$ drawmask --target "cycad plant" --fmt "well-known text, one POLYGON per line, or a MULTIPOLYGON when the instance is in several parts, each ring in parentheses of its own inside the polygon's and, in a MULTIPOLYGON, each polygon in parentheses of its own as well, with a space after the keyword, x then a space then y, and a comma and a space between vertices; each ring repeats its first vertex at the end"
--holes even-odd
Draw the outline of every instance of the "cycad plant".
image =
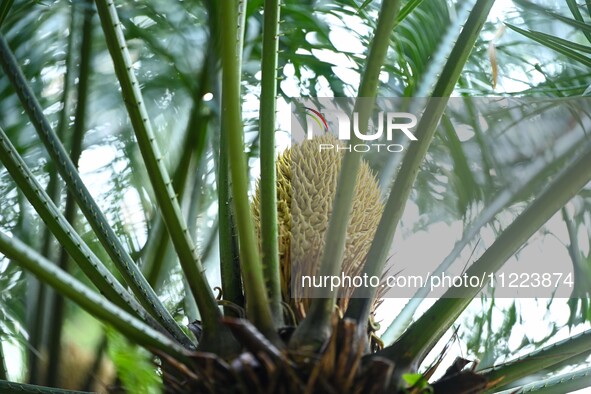
MULTIPOLYGON (((492 326, 495 296, 479 292, 488 284, 450 289, 412 322, 426 293, 420 289, 385 330, 379 330, 376 314, 382 293, 375 287, 339 293, 337 287, 315 299, 291 287, 295 258, 309 257, 305 273, 382 276, 408 204, 415 202, 434 219, 450 212, 464 220, 463 235, 439 268, 444 271, 468 246, 477 249, 482 229, 490 225, 495 237, 466 268, 466 275, 485 278, 502 268, 556 214, 562 215, 570 241, 568 251, 574 266, 576 299, 569 301, 571 328, 589 320, 588 262, 579 234, 589 228, 587 184, 591 181, 591 153, 584 110, 568 101, 573 127, 581 127, 582 136, 556 134, 552 158, 522 157, 517 147, 505 156, 490 149, 491 139, 508 147, 530 142, 522 136, 484 133, 480 115, 484 111, 467 98, 472 94, 490 93, 500 77, 536 70, 543 78, 524 77, 519 83, 532 85, 522 95, 542 93, 553 98, 581 94, 591 81, 590 73, 554 57, 554 65, 538 64, 518 46, 533 47, 516 35, 503 42, 503 28, 486 22, 494 0, 442 2, 436 0, 307 2, 287 1, 120 2, 82 1, 46 3, 3 1, 0 7, 0 107, 1 208, 0 245, 3 293, 0 297, 0 393, 63 393, 72 364, 67 337, 81 334, 69 321, 89 327, 74 316, 82 309, 101 321, 97 350, 85 369, 91 372, 70 388, 91 391, 92 380, 103 379, 109 391, 192 393, 256 392, 283 393, 394 393, 565 392, 589 386, 588 369, 563 369, 582 365, 591 350, 591 332, 585 331, 547 346, 559 327, 535 344, 522 339, 519 358, 500 349, 520 318, 514 301, 498 331, 492 326), (403 153, 373 162, 354 150, 315 159, 303 143, 277 155, 278 97, 288 98, 295 88, 304 96, 332 95, 353 98, 360 130, 367 130, 377 97, 429 97, 419 117, 414 140, 403 153), (369 32, 348 31, 367 47, 346 57, 359 78, 358 87, 332 73, 341 66, 319 59, 328 52, 336 57, 335 17, 369 32), (431 361, 428 356, 443 337, 460 336, 468 343, 468 356, 458 357, 446 371, 443 361, 454 345, 448 343, 431 361), (445 108, 452 93, 464 97, 469 135, 462 137, 445 108), (26 383, 11 382, 5 368, 16 364, 13 338, 21 338, 27 353, 26 383), (361 245, 353 242, 347 228, 356 225, 356 206, 371 213, 361 245), (292 206, 296 178, 310 188, 308 206, 292 206), (107 160, 107 181, 81 167, 92 160, 107 160), (467 332, 456 325, 465 309, 476 305, 482 303, 467 332), (437 161, 452 163, 441 178, 432 164, 437 161), (443 183, 453 191, 453 198, 431 192, 443 183), (102 364, 115 364, 115 373, 97 376, 102 364), (520 182, 508 185, 499 181, 500 172, 520 182), (292 243, 297 230, 304 242, 299 250, 292 243), (295 157, 313 160, 299 167, 290 161, 295 157), (93 183, 106 183, 109 191, 96 190, 93 183), (260 166, 260 177, 252 177, 252 167, 260 166), (569 74, 581 91, 567 84, 569 74), (67 40, 59 35, 68 24, 67 40), (291 76, 292 86, 279 81, 291 76), (76 221, 78 208, 85 222, 76 221)), ((527 29, 529 15, 516 9, 509 27, 588 67, 587 45, 527 29)), ((574 2, 568 2, 570 15, 536 6, 551 28, 563 22, 588 36, 588 12, 574 2)), ((535 118, 540 113, 523 111, 519 116, 535 118)))

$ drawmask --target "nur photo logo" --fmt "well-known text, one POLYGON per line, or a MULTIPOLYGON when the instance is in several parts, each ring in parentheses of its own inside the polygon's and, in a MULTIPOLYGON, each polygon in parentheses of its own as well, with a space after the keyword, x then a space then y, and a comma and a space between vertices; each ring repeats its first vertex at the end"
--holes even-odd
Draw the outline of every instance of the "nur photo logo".
POLYGON ((310 105, 298 105, 292 113, 297 119, 292 125, 299 128, 307 140, 328 133, 335 135, 343 144, 319 143, 318 150, 323 151, 331 150, 363 152, 388 152, 395 153, 404 151, 404 141, 418 141, 413 132, 418 122, 417 117, 413 114, 408 112, 386 111, 378 109, 370 117, 367 127, 364 131, 360 124, 359 112, 332 107, 324 106, 320 109, 314 108, 310 105))

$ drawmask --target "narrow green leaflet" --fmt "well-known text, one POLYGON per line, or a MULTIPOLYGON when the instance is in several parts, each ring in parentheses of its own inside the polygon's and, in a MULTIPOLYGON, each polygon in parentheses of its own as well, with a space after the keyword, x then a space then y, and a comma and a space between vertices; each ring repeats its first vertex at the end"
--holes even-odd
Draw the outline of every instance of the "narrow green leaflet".
POLYGON ((505 24, 510 28, 523 35, 549 48, 553 49, 569 58, 578 62, 588 67, 591 67, 591 58, 585 56, 568 47, 562 42, 555 38, 550 39, 544 34, 539 32, 533 31, 529 31, 522 29, 510 24, 505 24))

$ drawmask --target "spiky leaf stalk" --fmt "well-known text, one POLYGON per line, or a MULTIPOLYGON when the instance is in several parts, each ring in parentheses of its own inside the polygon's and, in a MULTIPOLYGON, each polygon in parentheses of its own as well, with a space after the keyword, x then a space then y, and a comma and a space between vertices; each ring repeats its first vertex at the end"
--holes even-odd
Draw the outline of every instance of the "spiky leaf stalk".
POLYGON ((0 35, 0 62, 13 86, 25 110, 69 189, 75 196, 80 208, 102 244, 119 270, 142 304, 179 342, 188 347, 192 347, 192 342, 180 328, 154 292, 119 240, 81 179, 69 156, 44 115, 40 105, 25 79, 4 37, 0 35))
POLYGON ((530 353, 522 357, 493 367, 488 370, 483 371, 482 374, 490 383, 489 390, 500 388, 536 372, 552 366, 577 355, 591 350, 591 329, 584 332, 530 353))
POLYGON ((277 75, 277 64, 279 35, 280 0, 265 0, 264 9, 263 40, 261 73, 260 124, 260 155, 261 177, 260 185, 261 205, 261 239, 263 266, 272 315, 275 325, 279 326, 283 324, 283 315, 280 278, 280 270, 278 244, 278 234, 275 150, 277 75))
MULTIPOLYGON (((219 223, 220 266, 223 296, 225 300, 243 309, 245 304, 240 265, 238 239, 235 216, 233 211, 229 159, 229 133, 223 131, 227 129, 227 119, 222 116, 219 121, 220 129, 217 140, 214 136, 214 164, 217 164, 218 213, 219 223)), ((222 7, 217 1, 206 1, 210 15, 210 31, 213 37, 211 45, 215 45, 217 57, 213 63, 218 66, 217 60, 221 60, 221 32, 220 28, 222 7)), ((245 16, 238 21, 237 34, 238 38, 237 49, 240 59, 243 48, 242 44, 244 33, 245 16)), ((210 82, 217 87, 213 90, 217 93, 217 104, 221 108, 221 88, 218 80, 210 82)), ((238 316, 237 311, 228 306, 223 309, 226 316, 238 316)), ((241 69, 241 63, 237 65, 239 74, 241 69)))
MULTIPOLYGON (((536 199, 519 215, 484 253, 465 273, 468 277, 475 276, 482 277, 487 273, 495 272, 516 252, 525 244, 530 237, 591 180, 591 149, 587 149, 574 163, 563 169, 536 199)), ((415 369, 434 345, 449 328, 476 295, 487 284, 484 280, 480 287, 467 288, 463 287, 450 289, 402 335, 398 341, 383 350, 378 354, 396 362, 397 367, 401 372, 408 368, 415 369)))
POLYGON ((24 269, 32 273, 43 282, 47 284, 97 318, 111 325, 134 342, 149 349, 156 349, 164 353, 181 360, 187 361, 188 351, 178 344, 161 333, 151 328, 127 312, 118 307, 62 270, 16 238, 12 238, 0 231, 0 249, 5 256, 15 261, 24 269))
POLYGON ((0 159, 16 183, 43 220, 47 226, 70 256, 75 260, 86 275, 91 279, 93 283, 109 300, 125 310, 134 313, 154 327, 161 327, 128 292, 90 249, 64 217, 43 189, 0 127, 0 159))
MULTIPOLYGON (((219 138, 219 156, 216 181, 218 188, 219 243, 220 253, 220 267, 223 297, 226 300, 239 307, 244 307, 244 297, 240 267, 236 225, 231 202, 228 143, 227 133, 221 132, 219 138)), ((236 311, 228 307, 223 309, 226 316, 236 316, 236 311)), ((224 119, 221 122, 221 129, 225 130, 224 119)))
MULTIPOLYGON (((432 96, 432 90, 436 85, 439 79, 438 77, 444 73, 447 62, 451 59, 451 51, 453 51, 454 44, 459 38, 461 34, 463 26, 468 17, 471 10, 473 1, 471 0, 462 2, 459 7, 455 21, 451 21, 444 34, 441 42, 437 47, 436 51, 431 57, 425 72, 421 77, 420 81, 418 81, 413 94, 414 97, 428 97, 432 96)), ((434 93, 433 96, 437 97, 434 93)))
MULTIPOLYGON (((573 139, 565 150, 559 153, 550 164, 540 161, 536 162, 530 170, 521 176, 521 182, 512 184, 493 197, 487 205, 463 232, 462 238, 455 244, 452 250, 432 274, 432 276, 438 276, 447 270, 457 259, 466 246, 470 243, 483 227, 488 223, 500 212, 519 197, 523 195, 535 185, 546 180, 552 168, 556 168, 557 164, 562 165, 575 155, 577 148, 583 145, 591 145, 584 135, 582 138, 573 139)), ((411 300, 407 303, 381 337, 382 341, 389 346, 406 329, 418 307, 428 295, 430 291, 428 287, 423 287, 417 291, 411 300)))
POLYGON ((517 393, 522 394, 528 393, 549 394, 557 394, 568 393, 591 387, 591 368, 586 368, 578 371, 562 374, 524 385, 518 388, 514 387, 500 392, 492 390, 489 392, 494 392, 498 394, 513 394, 517 393))
MULTIPOLYGON (((208 92, 207 75, 209 73, 208 60, 206 60, 201 71, 198 84, 193 93, 193 106, 184 134, 184 139, 182 151, 176 164, 176 169, 172 171, 173 175, 172 180, 175 190, 181 198, 181 207, 184 202, 183 198, 188 197, 185 191, 192 180, 191 169, 192 165, 201 161, 204 153, 207 139, 207 129, 209 125, 209 115, 203 112, 203 96, 208 92)), ((170 237, 161 216, 156 216, 150 233, 142 252, 144 264, 142 270, 151 286, 157 290, 166 274, 163 270, 168 256, 172 251, 170 237)), ((191 217, 189 214, 184 217, 191 217)))
MULTIPOLYGON (((381 276, 398 225, 411 192, 420 167, 426 155, 450 96, 464 66, 495 0, 478 0, 470 14, 433 91, 434 98, 429 101, 417 128, 416 136, 417 140, 411 144, 404 158, 386 205, 373 242, 368 253, 367 262, 362 272, 370 276, 381 276)), ((355 293, 345 316, 356 320, 360 324, 365 324, 369 316, 371 304, 377 289, 371 287, 355 289, 355 293)))
MULTIPOLYGON (((345 153, 342 163, 334 199, 332 212, 326 234, 325 245, 321 260, 319 271, 319 276, 338 276, 341 270, 347 230, 353 199, 356 179, 361 159, 361 154, 354 151, 345 153)), ((400 0, 383 0, 375 32, 368 55, 365 69, 363 73, 358 93, 361 100, 356 101, 355 112, 359 112, 359 130, 366 130, 377 92, 380 71, 385 60, 400 3, 400 0)), ((334 289, 327 298, 315 298, 312 302, 308 315, 298 327, 292 337, 290 346, 296 348, 303 348, 318 349, 328 337, 338 289, 334 289)), ((350 142, 352 146, 360 141, 355 133, 350 142)))
POLYGON ((125 40, 114 2, 103 0, 97 0, 96 4, 110 54, 114 64, 117 77, 138 144, 157 200, 187 281, 199 308, 204 331, 204 337, 200 344, 201 350, 209 350, 223 354, 234 351, 234 344, 230 331, 221 324, 221 315, 211 288, 208 282, 195 245, 184 222, 176 194, 160 153, 142 97, 125 40), (217 337, 209 337, 217 334, 217 337))
POLYGON ((228 0, 221 14, 222 35, 221 39, 222 77, 222 116, 226 125, 221 133, 227 133, 231 182, 232 198, 238 231, 241 263, 246 300, 246 308, 248 317, 263 334, 273 341, 278 342, 272 318, 264 280, 263 273, 248 196, 248 168, 244 148, 242 119, 241 115, 240 76, 241 53, 240 48, 242 40, 238 28, 239 20, 246 9, 246 0, 228 0))

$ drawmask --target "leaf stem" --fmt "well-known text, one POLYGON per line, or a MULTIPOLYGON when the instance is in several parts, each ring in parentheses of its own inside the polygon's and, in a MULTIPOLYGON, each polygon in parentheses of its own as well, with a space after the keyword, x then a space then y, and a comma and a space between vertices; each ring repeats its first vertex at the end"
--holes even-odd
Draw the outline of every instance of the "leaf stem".
POLYGON ((137 315, 153 327, 163 329, 128 292, 90 249, 60 212, 43 189, 0 127, 0 159, 20 189, 62 246, 77 263, 86 275, 105 297, 122 308, 137 315))
MULTIPOLYGON (((356 177, 361 161, 361 154, 354 151, 345 153, 337 184, 332 213, 330 217, 326 234, 325 244, 320 264, 319 275, 323 276, 337 276, 341 271, 345 245, 347 229, 353 200, 356 177)), ((400 3, 400 0, 383 0, 381 7, 375 33, 362 77, 355 107, 355 111, 359 113, 359 130, 366 130, 370 114, 374 104, 378 88, 380 70, 385 60, 400 3)), ((290 346, 296 348, 302 347, 316 349, 320 347, 328 337, 330 333, 331 323, 338 289, 334 289, 328 297, 313 299, 308 314, 295 331, 290 342, 290 346)), ((349 144, 354 145, 360 141, 355 134, 349 144)))
POLYGON ((495 382, 486 388, 489 390, 498 389, 511 383, 517 380, 559 363, 591 349, 591 329, 535 351, 511 361, 495 366, 487 370, 481 371, 482 375, 490 382, 495 382))
MULTIPOLYGON (((222 93, 220 80, 221 44, 221 37, 222 33, 220 29, 222 4, 214 0, 205 2, 209 16, 210 48, 212 55, 209 60, 211 69, 217 72, 210 74, 210 82, 215 102, 213 106, 217 111, 219 122, 220 132, 213 135, 212 141, 214 165, 216 169, 216 183, 218 195, 218 214, 219 224, 218 233, 219 237, 220 265, 223 299, 236 306, 244 309, 245 303, 240 267, 240 260, 235 217, 232 206, 230 183, 228 141, 227 124, 226 118, 220 115, 222 93)), ((231 316, 238 317, 237 309, 225 306, 224 311, 225 316, 231 316)), ((237 37, 244 37, 244 23, 239 23, 237 37)), ((240 44, 237 50, 242 51, 240 44)), ((242 67, 239 63, 237 67, 242 67)))
POLYGON ((180 328, 146 281, 141 272, 122 245, 83 182, 60 141, 44 115, 40 105, 24 77, 4 37, 0 35, 0 61, 22 104, 31 121, 71 192, 74 194, 81 209, 97 236, 115 264, 144 307, 181 343, 189 348, 193 346, 192 342, 180 328))
POLYGON ((241 111, 240 81, 241 49, 242 37, 239 33, 239 20, 244 18, 246 7, 246 0, 228 0, 225 5, 225 9, 220 13, 222 29, 221 44, 222 72, 222 116, 225 124, 221 133, 227 133, 229 162, 230 167, 232 198, 238 232, 241 264, 246 300, 246 308, 248 317, 263 334, 273 341, 278 340, 271 315, 268 298, 264 281, 263 273, 248 195, 249 180, 247 162, 244 150, 243 131, 241 111))
MULTIPOLYGON (((199 308, 203 326, 204 336, 199 348, 222 354, 235 351, 235 344, 229 330, 221 324, 221 315, 211 288, 205 275, 195 244, 191 238, 181 212, 177 197, 157 144, 133 68, 114 2, 105 0, 96 0, 97 8, 107 43, 115 68, 116 75, 121 87, 124 100, 145 165, 161 211, 187 281, 199 308)), ((138 271, 137 275, 143 277, 138 271)))
POLYGON ((93 316, 112 325, 131 340, 147 348, 154 348, 179 359, 187 360, 188 351, 167 337, 151 328, 125 311, 121 309, 84 285, 70 275, 64 272, 42 256, 16 238, 12 238, 0 231, 0 249, 4 255, 12 259, 20 265, 23 269, 27 270, 36 276, 42 281, 76 303, 93 316))
MULTIPOLYGON (((417 128, 416 136, 418 140, 412 143, 406 153, 387 202, 374 239, 368 253, 363 273, 369 276, 381 276, 397 228, 421 165, 426 155, 450 96, 492 6, 495 0, 479 0, 474 7, 453 49, 433 92, 434 98, 430 99, 417 128)), ((370 287, 356 288, 353 297, 349 304, 346 316, 356 320, 358 324, 366 324, 377 288, 370 287)))
MULTIPOLYGON (((469 277, 475 276, 482 277, 487 273, 495 272, 516 252, 523 246, 531 236, 587 184, 591 179, 591 149, 588 148, 574 163, 564 168, 535 200, 512 223, 465 273, 469 277)), ((405 368, 413 368, 420 363, 428 352, 453 323, 474 297, 487 283, 485 282, 479 287, 469 287, 453 288, 449 290, 394 343, 377 354, 395 361, 402 372, 405 368)))
MULTIPOLYGON (((578 147, 585 145, 591 147, 591 142, 586 140, 584 135, 580 138, 573 139, 565 149, 556 155, 550 166, 543 162, 539 162, 526 173, 521 175, 521 183, 514 183, 494 196, 487 205, 471 223, 464 229, 462 237, 454 246, 449 254, 431 275, 438 276, 447 270, 457 259, 464 249, 478 233, 482 227, 488 223, 500 212, 520 196, 528 195, 527 191, 532 189, 535 185, 546 181, 552 167, 558 164, 564 165, 569 163, 568 159, 572 158, 578 147)), ((428 287, 422 287, 413 296, 382 335, 381 340, 389 346, 407 327, 419 306, 428 295, 430 291, 428 287)))
POLYGON ((276 177, 275 150, 277 76, 280 6, 280 0, 265 0, 264 8, 263 40, 261 73, 260 124, 260 165, 261 169, 260 188, 261 235, 263 270, 269 298, 272 317, 276 326, 283 326, 283 314, 279 262, 276 177))

